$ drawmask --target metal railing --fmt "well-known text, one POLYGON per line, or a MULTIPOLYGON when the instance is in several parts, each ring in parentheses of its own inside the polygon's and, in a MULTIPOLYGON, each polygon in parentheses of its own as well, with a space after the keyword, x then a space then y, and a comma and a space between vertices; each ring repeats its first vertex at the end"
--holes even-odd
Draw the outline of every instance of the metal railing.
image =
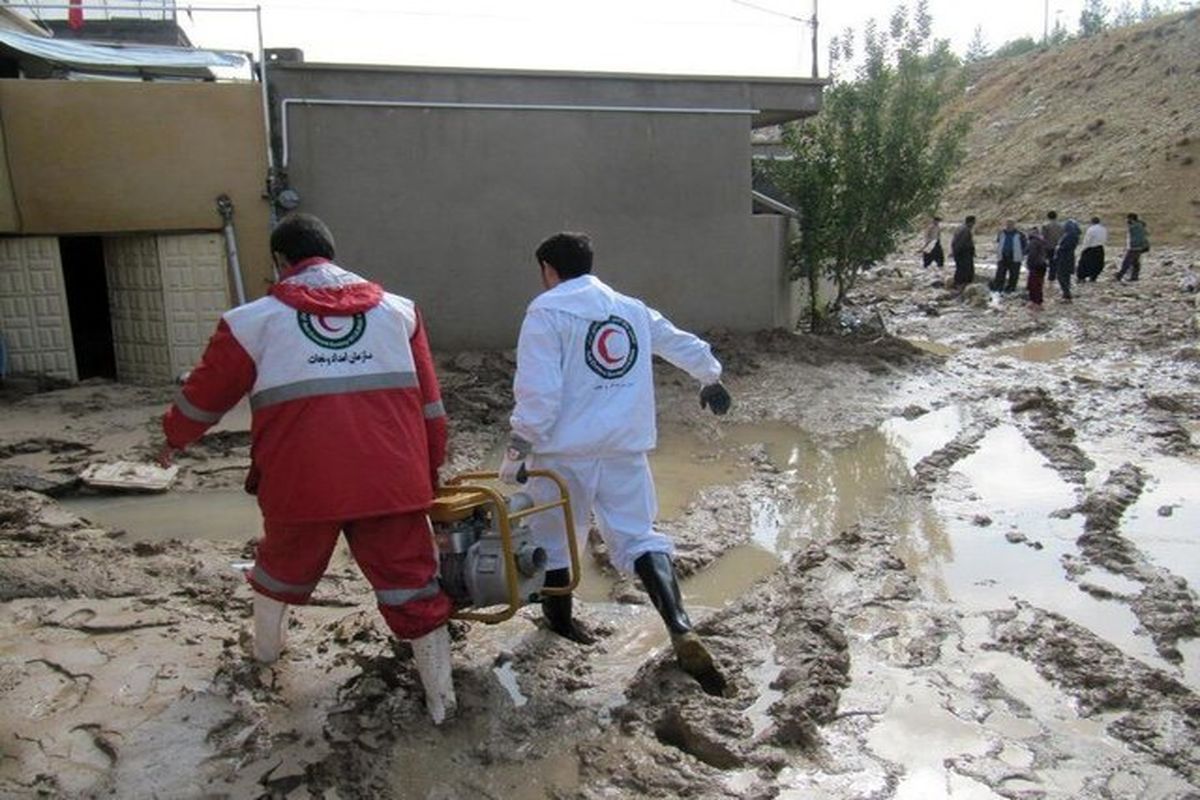
MULTIPOLYGON (((84 0, 77 8, 90 20, 141 19, 167 21, 173 21, 177 18, 176 0, 122 0, 112 3, 107 0, 84 0)), ((3 1, 4 6, 28 10, 36 21, 59 21, 68 19, 72 6, 59 0, 16 2, 3 1)))

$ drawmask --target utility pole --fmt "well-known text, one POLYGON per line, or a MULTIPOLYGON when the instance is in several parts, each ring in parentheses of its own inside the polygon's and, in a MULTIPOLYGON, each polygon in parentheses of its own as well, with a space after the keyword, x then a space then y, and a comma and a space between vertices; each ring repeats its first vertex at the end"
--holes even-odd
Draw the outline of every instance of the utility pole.
POLYGON ((818 67, 818 0, 813 0, 812 8, 811 29, 812 55, 812 78, 819 78, 818 67))
POLYGON ((1043 46, 1047 44, 1049 31, 1049 0, 1044 0, 1044 19, 1043 42, 1043 46))

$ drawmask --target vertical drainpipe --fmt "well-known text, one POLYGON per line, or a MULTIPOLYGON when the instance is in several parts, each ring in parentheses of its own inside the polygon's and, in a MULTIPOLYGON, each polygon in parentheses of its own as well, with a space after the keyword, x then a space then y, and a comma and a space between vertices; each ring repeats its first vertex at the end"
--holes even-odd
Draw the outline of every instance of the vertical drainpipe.
POLYGON ((262 21, 262 6, 258 4, 255 8, 257 27, 259 74, 260 80, 268 172, 266 179, 266 196, 269 201, 269 225, 273 227, 276 220, 275 197, 276 185, 275 163, 272 144, 267 66, 265 55, 262 21))
POLYGON ((233 204, 228 195, 221 194, 217 199, 217 207, 223 221, 223 232, 227 258, 233 279, 237 305, 244 305, 246 300, 233 223, 233 204))
POLYGON ((818 0, 813 0, 813 10, 811 23, 812 35, 812 78, 819 78, 818 67, 818 0))

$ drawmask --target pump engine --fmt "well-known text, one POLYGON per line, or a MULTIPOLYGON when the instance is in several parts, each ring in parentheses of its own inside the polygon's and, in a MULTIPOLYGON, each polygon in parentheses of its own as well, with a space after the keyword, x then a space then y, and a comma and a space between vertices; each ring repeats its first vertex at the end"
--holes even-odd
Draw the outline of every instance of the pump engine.
POLYGON ((496 473, 473 473, 457 477, 438 490, 430 515, 439 555, 441 586, 455 603, 455 618, 497 623, 512 616, 524 604, 540 601, 543 594, 559 594, 571 591, 577 582, 578 562, 571 515, 565 485, 551 472, 533 471, 529 475, 552 478, 560 488, 560 499, 537 507, 528 493, 519 491, 507 496, 484 484, 463 484, 464 479, 495 479, 496 473), (536 545, 526 520, 531 514, 550 512, 562 508, 572 561, 572 582, 562 589, 544 587, 547 557, 545 550, 536 545), (504 609, 489 612, 483 609, 506 605, 504 609))

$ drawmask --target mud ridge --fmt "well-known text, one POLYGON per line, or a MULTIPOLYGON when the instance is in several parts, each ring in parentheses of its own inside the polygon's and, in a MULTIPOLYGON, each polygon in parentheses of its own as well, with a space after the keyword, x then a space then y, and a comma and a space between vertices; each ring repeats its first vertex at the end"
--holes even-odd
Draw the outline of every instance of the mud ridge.
POLYGON ((1195 594, 1184 580, 1151 563, 1134 544, 1122 536, 1120 526, 1125 511, 1137 501, 1146 484, 1146 474, 1134 464, 1127 463, 1111 472, 1103 485, 1087 496, 1077 509, 1085 516, 1084 531, 1077 541, 1083 557, 1091 563, 1140 582, 1144 587, 1131 603, 1131 608, 1153 639, 1160 655, 1173 663, 1183 662, 1177 646, 1179 639, 1200 636, 1200 608, 1195 594))
POLYGON ((1173 678, 1123 654, 1118 648, 1095 637, 1091 632, 1055 614, 1021 604, 1016 610, 990 613, 993 642, 988 647, 1017 655, 1033 662, 1040 674, 1077 699, 1083 716, 1111 713, 1120 715, 1107 726, 1109 733, 1137 749, 1150 753, 1157 762, 1172 769, 1193 783, 1200 781, 1200 697, 1173 678))
POLYGON ((783 567, 748 591, 743 599, 697 626, 731 685, 730 697, 710 697, 676 667, 669 651, 644 666, 626 691, 630 702, 613 714, 622 734, 618 748, 603 740, 580 744, 583 765, 581 799, 621 796, 671 797, 691 794, 689 787, 706 786, 705 797, 769 797, 771 779, 797 754, 813 752, 821 744, 820 728, 835 718, 841 689, 848 683, 849 661, 846 638, 821 594, 822 572, 829 556, 816 545, 799 552, 783 567), (750 787, 736 790, 725 783, 728 770, 744 770, 755 775, 750 787), (765 691, 771 693, 769 705, 755 713, 766 715, 757 725, 750 712, 762 704, 765 691))
POLYGON ((1056 471, 1068 482, 1083 485, 1086 474, 1096 465, 1075 443, 1076 431, 1064 421, 1065 410, 1063 405, 1057 401, 1041 386, 1014 390, 1008 394, 1012 413, 1023 433, 1032 446, 1044 455, 1056 471))
POLYGON ((913 477, 911 491, 924 495, 931 495, 936 486, 944 482, 947 475, 955 464, 975 452, 988 432, 999 423, 993 418, 985 417, 974 421, 963 429, 947 444, 918 461, 912 469, 913 477))
POLYGON ((969 343, 970 347, 980 349, 988 348, 998 344, 1024 339, 1048 330, 1048 326, 1043 321, 1031 324, 1025 325, 1010 329, 1003 329, 977 337, 969 343))

